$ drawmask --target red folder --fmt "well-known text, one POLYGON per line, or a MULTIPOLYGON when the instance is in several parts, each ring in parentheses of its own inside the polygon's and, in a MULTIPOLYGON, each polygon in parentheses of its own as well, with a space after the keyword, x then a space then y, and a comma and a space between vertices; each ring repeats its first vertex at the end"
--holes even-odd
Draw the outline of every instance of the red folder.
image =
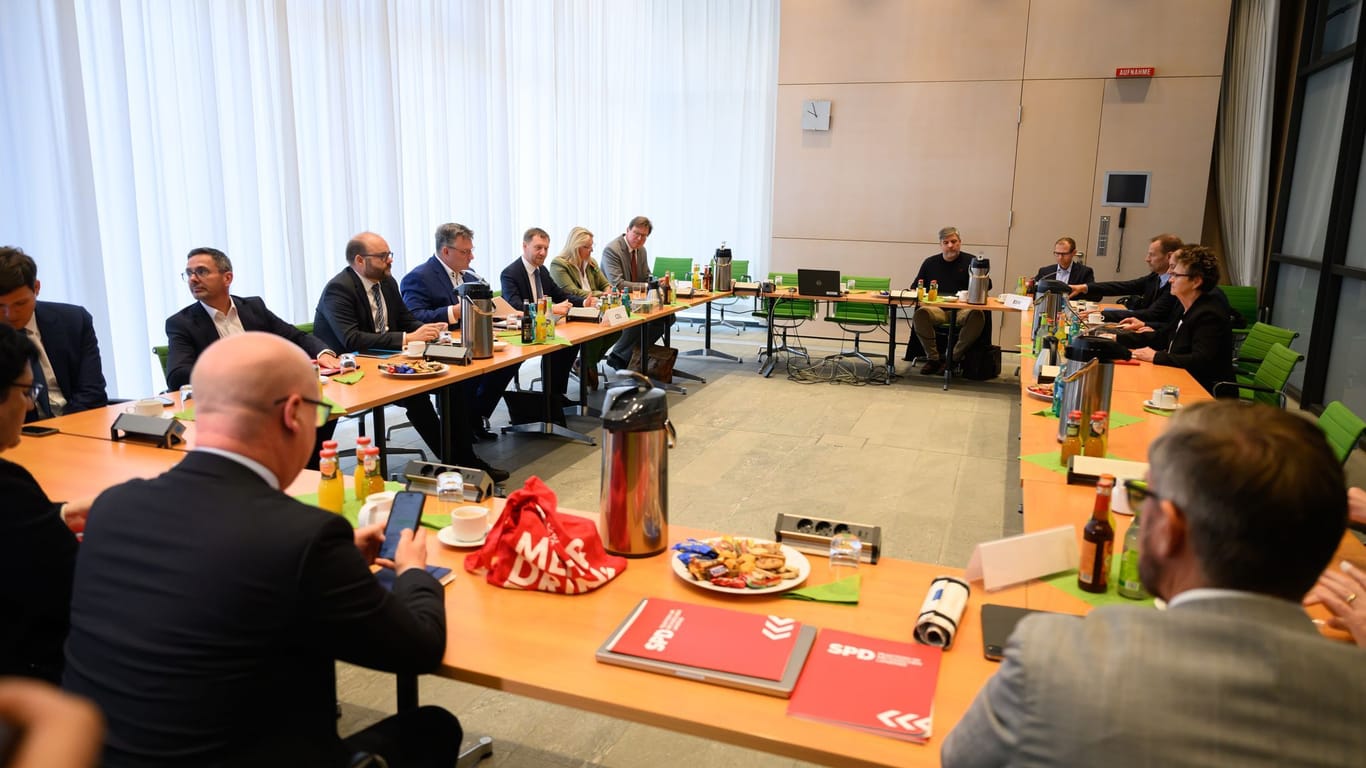
POLYGON ((742 675, 776 681, 783 677, 797 643, 802 624, 792 619, 661 599, 645 599, 625 628, 608 647, 612 652, 674 664, 742 675))
POLYGON ((821 629, 790 700, 787 712, 791 716, 832 723, 905 740, 923 743, 930 737, 933 699, 942 652, 938 647, 887 640, 827 629, 821 629))

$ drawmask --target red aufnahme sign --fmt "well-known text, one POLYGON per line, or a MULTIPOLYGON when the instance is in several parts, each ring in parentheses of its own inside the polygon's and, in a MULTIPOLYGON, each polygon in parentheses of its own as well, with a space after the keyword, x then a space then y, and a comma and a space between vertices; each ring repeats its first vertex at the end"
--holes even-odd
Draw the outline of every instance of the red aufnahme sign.
POLYGON ((1155 76, 1155 67, 1147 66, 1149 67, 1124 67, 1116 68, 1115 73, 1115 78, 1137 78, 1144 77, 1149 78, 1155 76))

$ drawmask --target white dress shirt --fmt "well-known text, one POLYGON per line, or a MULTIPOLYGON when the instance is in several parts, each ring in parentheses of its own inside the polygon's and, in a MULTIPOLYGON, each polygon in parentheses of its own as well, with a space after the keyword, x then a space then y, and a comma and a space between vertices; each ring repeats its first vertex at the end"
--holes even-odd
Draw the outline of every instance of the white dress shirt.
POLYGON ((241 322, 235 303, 229 296, 229 310, 225 313, 203 302, 199 302, 200 306, 208 313, 214 324, 220 339, 241 334, 246 332, 241 322))

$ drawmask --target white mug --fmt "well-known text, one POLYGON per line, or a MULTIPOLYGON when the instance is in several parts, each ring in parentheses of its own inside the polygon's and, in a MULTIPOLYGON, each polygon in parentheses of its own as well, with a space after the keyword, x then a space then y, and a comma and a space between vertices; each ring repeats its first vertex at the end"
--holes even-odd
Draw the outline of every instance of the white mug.
POLYGON ((414 358, 423 356, 426 348, 426 342, 420 341, 411 341, 407 343, 405 350, 407 356, 414 358))
POLYGON ((956 296, 958 301, 962 302, 966 302, 968 297, 968 291, 962 290, 957 292, 956 296))
POLYGON ((144 398, 133 402, 133 403, 125 408, 126 412, 144 416, 157 417, 162 414, 165 404, 158 398, 144 398))
POLYGON ((474 543, 485 537, 488 527, 488 510, 482 506, 467 505, 458 507, 451 512, 451 526, 456 539, 463 543, 474 543))
POLYGON ((1171 392, 1165 390, 1165 388, 1159 388, 1152 391, 1152 402, 1156 405, 1163 408, 1174 408, 1177 404, 1177 397, 1171 392))

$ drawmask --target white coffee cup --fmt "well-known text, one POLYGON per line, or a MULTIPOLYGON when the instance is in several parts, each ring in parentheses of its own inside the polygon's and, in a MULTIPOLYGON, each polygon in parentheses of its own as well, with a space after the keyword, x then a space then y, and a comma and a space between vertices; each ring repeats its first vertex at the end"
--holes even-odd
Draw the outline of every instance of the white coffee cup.
POLYGON ((958 301, 962 302, 966 302, 968 298, 968 291, 962 290, 957 292, 956 296, 958 301))
POLYGON ((1098 324, 1104 323, 1104 315, 1099 312, 1092 312, 1087 315, 1087 321, 1091 323, 1098 324))
POLYGON ((165 406, 164 402, 158 398, 144 398, 135 401, 130 405, 125 408, 126 412, 144 416, 157 417, 161 415, 165 406))
POLYGON ((405 353, 406 355, 413 358, 420 357, 425 353, 426 346, 426 342, 422 341, 411 341, 406 344, 405 353))
POLYGON ((1165 390, 1165 388, 1159 388, 1152 391, 1152 402, 1156 405, 1162 408, 1174 408, 1178 403, 1176 395, 1171 392, 1165 390))
POLYGON ((451 514, 451 527, 457 540, 463 543, 474 543, 484 538, 488 529, 488 509, 482 506, 467 505, 455 508, 451 514))

